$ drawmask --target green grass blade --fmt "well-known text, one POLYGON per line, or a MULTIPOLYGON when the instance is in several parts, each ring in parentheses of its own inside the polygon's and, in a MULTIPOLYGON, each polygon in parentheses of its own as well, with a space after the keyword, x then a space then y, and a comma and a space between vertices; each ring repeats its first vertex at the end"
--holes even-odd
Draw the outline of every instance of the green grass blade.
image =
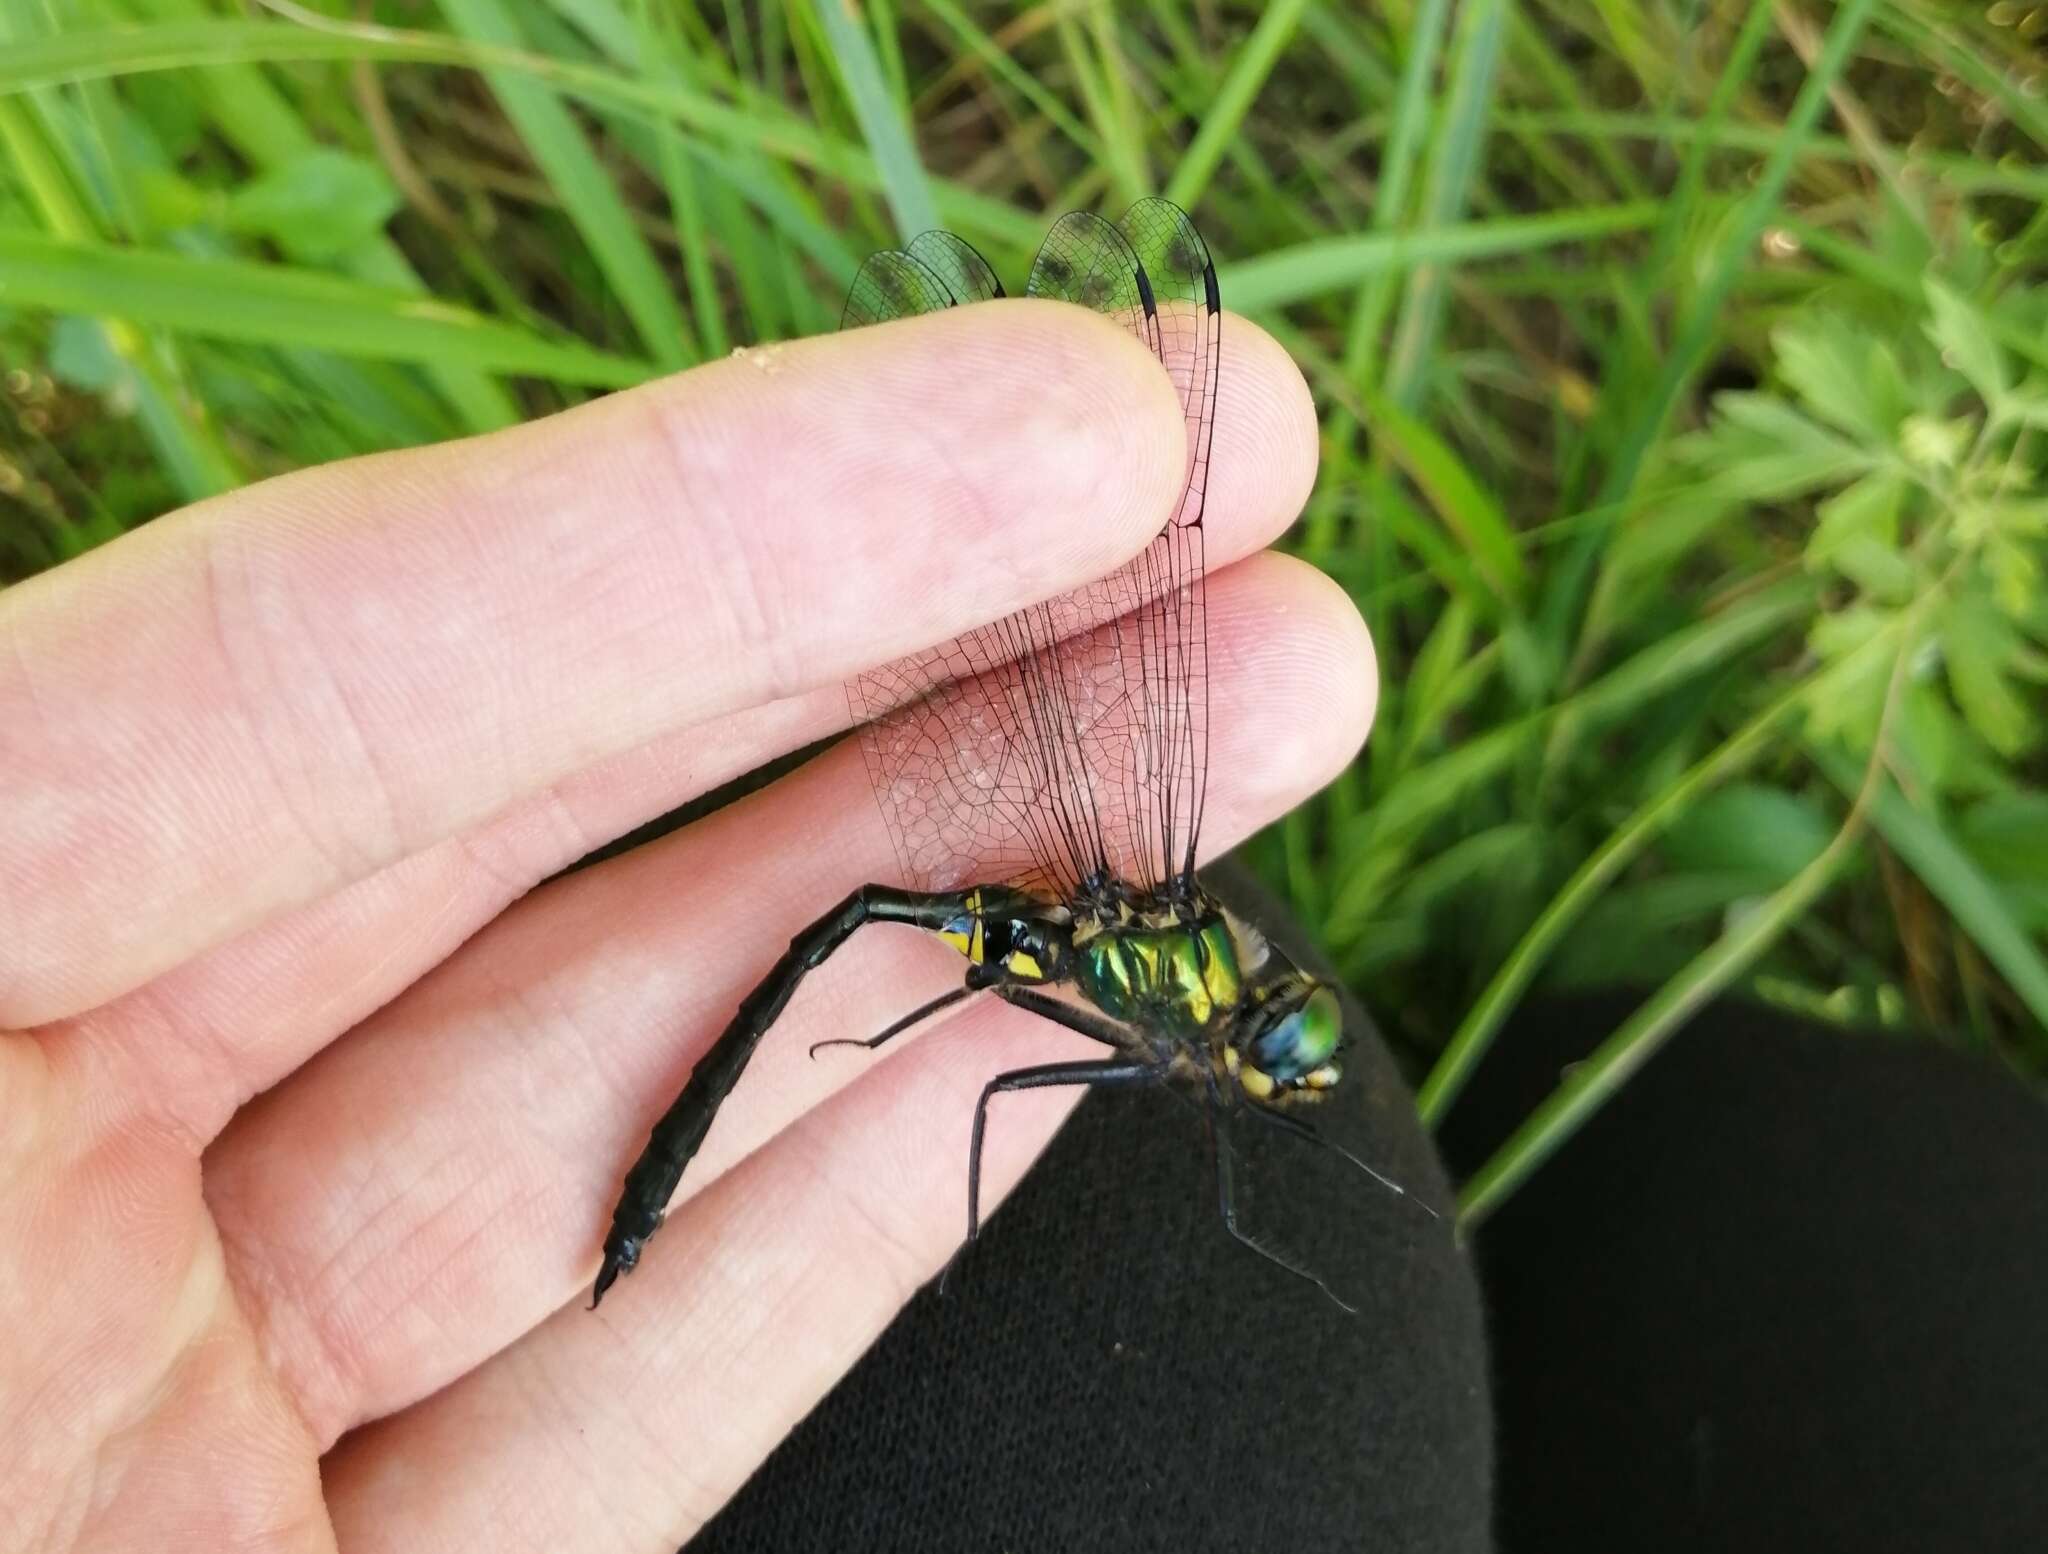
MULTIPOLYGON (((254 168, 274 170, 319 144, 292 107, 259 68, 237 65, 189 73, 189 89, 203 102, 223 133, 254 168)), ((427 363, 423 369, 470 432, 482 432, 513 424, 521 418, 519 409, 503 387, 484 374, 450 363, 427 363)), ((391 239, 379 236, 340 257, 340 267, 367 284, 385 289, 425 293, 418 273, 391 239)), ((199 0, 140 0, 139 9, 159 19, 201 19, 206 16, 199 0)))
MULTIPOLYGON (((320 28, 255 21, 212 21, 129 28, 93 29, 26 41, 0 56, 0 94, 54 84, 198 66, 367 59, 453 66, 529 76, 593 107, 673 120, 726 148, 777 158, 865 189, 880 189, 881 175, 870 153, 824 132, 783 108, 754 99, 739 108, 673 82, 644 80, 610 68, 564 62, 526 51, 417 31, 339 24, 320 28)), ((1028 251, 1041 235, 1041 220, 1007 202, 946 181, 932 181, 941 221, 975 240, 1028 251)))
POLYGON ((1402 232, 1379 232, 1324 238, 1227 265, 1222 271, 1224 296, 1232 307, 1248 312, 1279 308, 1356 285, 1362 278, 1383 273, 1411 273, 1418 267, 1525 254, 1548 248, 1646 228, 1656 221, 1660 209, 1655 201, 1511 217, 1402 232))
POLYGON ((1480 483, 1453 450, 1427 426, 1385 396, 1373 395, 1367 400, 1368 418, 1377 443, 1415 484, 1479 570, 1494 595, 1497 608, 1510 612, 1516 608, 1526 583, 1526 573, 1515 536, 1508 525, 1499 500, 1480 483))
MULTIPOLYGON (((1492 106, 1508 8, 1505 0, 1467 0, 1460 10, 1452 46, 1448 87, 1433 147, 1421 212, 1424 225, 1438 229, 1457 221, 1464 212, 1478 170, 1488 116, 1492 106)), ((1401 408, 1413 410, 1418 404, 1441 324, 1446 284, 1439 260, 1411 273, 1392 344, 1390 368, 1384 380, 1386 392, 1401 408)))
MULTIPOLYGON (((1845 0, 1824 42, 1822 53, 1801 87, 1789 117, 1753 190, 1739 209, 1707 275, 1687 307, 1658 380, 1632 422, 1600 488, 1599 505, 1618 503, 1632 490, 1646 454, 1665 425, 1679 397, 1704 362, 1735 281, 1751 261, 1764 226, 1777 211, 1787 181, 1869 17, 1876 0, 1845 0)), ((1574 549, 1580 564, 1566 570, 1568 586, 1590 559, 1598 534, 1588 533, 1574 549)))
MULTIPOLYGON (((1370 222, 1374 233, 1393 234, 1406 224, 1412 187, 1427 137, 1432 83, 1448 20, 1450 0, 1422 0, 1412 15, 1391 125, 1382 156, 1382 171, 1370 222)), ((1342 380, 1360 397, 1373 392, 1382 377, 1377 357, 1400 286, 1401 272, 1385 267, 1364 277, 1353 300, 1342 361, 1342 380)), ((1337 538, 1333 501, 1312 501, 1308 519, 1309 543, 1319 548, 1333 547, 1337 538)), ((1376 574, 1391 572, 1394 560, 1393 537, 1384 525, 1374 524, 1366 536, 1376 574)), ((1364 604, 1366 620, 1375 640, 1390 640, 1394 634, 1393 605, 1375 600, 1364 604)), ((1342 405, 1331 415, 1329 445, 1349 454, 1357 422, 1342 405)), ((1391 758, 1386 745, 1374 746, 1367 760, 1376 778, 1391 758)), ((1404 686, 1392 697, 1397 704, 1408 695, 1404 686)))
MULTIPOLYGON (((151 445, 180 495, 188 502, 236 487, 245 478, 201 404, 184 391, 159 359, 155 346, 109 298, 89 287, 72 292, 70 302, 56 310, 95 319, 110 351, 122 361, 135 390, 138 415, 151 445)), ((16 101, 0 96, 0 142, 32 206, 55 236, 0 231, 0 241, 18 241, 59 251, 94 245, 94 226, 28 112, 16 101)), ((7 285, 4 269, 0 269, 0 307, 28 300, 7 285)))
POLYGON ((1308 0, 1280 0, 1264 7, 1257 25, 1239 49, 1217 93, 1203 112, 1200 127, 1168 184, 1165 197, 1188 209, 1198 204, 1226 151, 1241 132, 1248 112, 1280 54, 1295 34, 1308 0))
POLYGON ((841 0, 814 0, 812 10, 827 37, 843 88, 873 159, 901 241, 939 225, 937 206, 909 130, 898 104, 889 92, 870 37, 850 7, 841 0))
POLYGON ((1100 163, 1105 155, 1101 141, 1050 90, 1023 68, 952 0, 928 0, 924 8, 950 31, 995 77, 1030 103, 1052 126, 1060 131, 1090 162, 1100 163))
MULTIPOLYGON (((592 149, 581 127, 550 88, 522 74, 487 68, 486 79, 577 229, 650 355, 666 369, 680 368, 695 357, 692 336, 666 277, 611 176, 592 149)), ((502 0, 441 0, 441 8, 464 38, 511 49, 524 41, 517 21, 502 0)))
POLYGON ((1822 855, 1730 928, 1650 998, 1558 1085, 1460 1189, 1458 1225, 1462 1234, 1474 1230, 1621 1089, 1699 1009, 1740 977, 1814 904, 1853 853, 1862 826, 1853 816, 1822 855))
POLYGON ((1400 837, 1442 814, 1472 782, 1496 774, 1521 756, 1559 717, 1574 716, 1595 724, 1632 715, 1663 694, 1697 676, 1726 667, 1735 656, 1768 639, 1812 611, 1813 587, 1802 579, 1763 590, 1717 616, 1673 632, 1646 647, 1568 699, 1490 731, 1403 774, 1365 820, 1377 833, 1400 837))
MULTIPOLYGON (((1395 231, 1405 221, 1411 184, 1418 167, 1428 127, 1431 83, 1448 16, 1449 0, 1422 0, 1414 15, 1392 124, 1384 153, 1382 174, 1372 217, 1372 230, 1383 233, 1395 231)), ((1364 390, 1379 377, 1371 354, 1380 339, 1396 293, 1398 276, 1389 269, 1367 277, 1354 304, 1344 359, 1345 378, 1364 390)))
MULTIPOLYGON (((1099 50, 1091 50, 1089 36, 1085 36, 1073 10, 1056 9, 1053 24, 1069 74, 1102 151, 1096 175, 1107 180, 1126 206, 1150 190, 1136 130, 1125 110, 1128 106, 1128 94, 1112 87, 1113 60, 1097 57, 1099 50)), ((1087 9, 1091 33, 1099 46, 1102 35, 1101 5, 1098 0, 1087 9)), ((1077 207, 1089 202, 1079 189, 1064 190, 1059 204, 1077 207)))
POLYGON ((1113 129, 1107 138, 1111 148, 1111 165, 1126 203, 1133 203, 1155 192, 1131 87, 1132 70, 1117 26, 1118 10, 1111 0, 1095 0, 1087 9, 1088 28, 1097 54, 1108 117, 1113 129))
MULTIPOLYGON (((1647 192, 1640 172, 1614 147, 1597 145, 1591 149, 1598 173, 1605 174, 1605 184, 1593 175, 1596 169, 1552 143, 1548 135, 1524 132, 1517 135, 1522 151, 1573 199, 1587 199, 1586 187, 1607 188, 1627 198, 1644 198, 1647 192)), ((1540 92, 1557 101, 1573 101, 1584 95, 1584 88, 1569 63, 1554 49, 1527 7, 1518 7, 1511 13, 1507 70, 1516 78, 1520 96, 1540 92)), ((1664 81, 1651 79, 1635 70, 1643 96, 1654 99, 1664 95, 1664 81)), ((1497 114, 1491 122, 1495 130, 1506 129, 1497 114)))
MULTIPOLYGON (((1688 162, 1668 202, 1677 211, 1696 205, 1706 177, 1703 167, 1693 176, 1694 151, 1738 151, 1768 156, 1782 136, 1777 127, 1729 123, 1715 114, 1718 98, 1701 120, 1672 121, 1646 113, 1576 108, 1565 110, 1502 109, 1493 122, 1501 129, 1536 130, 1593 141, 1608 140, 1668 142, 1688 147, 1688 162)), ((2001 193, 2048 201, 2048 171, 2007 160, 1987 160, 1911 146, 1890 145, 1881 148, 1908 172, 1921 173, 1950 193, 2001 193)), ((1801 165, 1820 163, 1861 164, 1864 153, 1844 137, 1815 134, 1807 138, 1801 151, 1801 165)), ((1760 31, 1769 35, 1768 14, 1760 31)))
POLYGON ((96 313, 222 338, 329 350, 342 355, 421 362, 450 357, 483 371, 514 373, 607 388, 629 386, 657 373, 655 364, 612 355, 579 344, 547 340, 529 331, 449 304, 371 288, 326 272, 64 241, 37 234, 0 230, 0 305, 36 307, 62 313, 96 313))
MULTIPOLYGON (((1706 169, 1714 142, 1711 131, 1719 127, 1754 67, 1757 55, 1772 31, 1772 13, 1768 6, 1756 5, 1749 10, 1718 76, 1700 127, 1707 132, 1691 139, 1642 271, 1649 286, 1660 287, 1683 281, 1673 270, 1687 227, 1698 219, 1706 201, 1706 169)), ((1635 400, 1654 371, 1658 347, 1646 324, 1640 337, 1626 337, 1620 361, 1611 359, 1604 377, 1600 420, 1605 424, 1627 424, 1635 400)), ((1673 127, 1668 113, 1655 120, 1660 139, 1666 138, 1673 127)))
POLYGON ((1511 1011, 1564 935, 1615 878, 1701 796, 1760 756, 1780 726, 1898 636, 1896 630, 1877 636, 1829 672, 1799 681, 1709 754, 1639 807, 1584 861, 1520 939, 1468 1011, 1417 1093, 1417 1108, 1426 1127, 1436 1128, 1461 1092, 1511 1011))
MULTIPOLYGON (((2035 1021, 2048 1029, 2048 963, 2022 926, 2013 920, 1996 887, 1936 818, 1914 805, 1888 780, 1878 788, 1872 806, 1873 823, 1884 840, 1943 905, 2025 1004, 2035 1021)), ((1852 793, 1860 779, 1853 766, 1839 751, 1815 746, 1810 753, 1837 787, 1852 793)))

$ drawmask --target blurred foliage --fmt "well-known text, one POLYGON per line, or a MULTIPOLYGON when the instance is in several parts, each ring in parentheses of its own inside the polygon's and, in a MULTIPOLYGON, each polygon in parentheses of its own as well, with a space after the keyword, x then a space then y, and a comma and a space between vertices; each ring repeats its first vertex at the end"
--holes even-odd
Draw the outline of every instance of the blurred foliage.
POLYGON ((1937 1032, 2048 1074, 2048 788, 2043 784, 2048 532, 2048 6, 1906 0, 1520 0, 1247 3, 750 5, 679 0, 451 0, 247 9, 228 0, 6 0, 0 20, 0 564, 19 578, 184 501, 302 464, 504 425, 757 339, 829 329, 857 258, 937 218, 1018 275, 1050 214, 1163 191, 1191 207, 1224 264, 1223 293, 1296 352, 1323 408, 1324 475, 1290 546, 1344 583, 1374 626, 1384 677, 1378 733, 1354 768, 1252 846, 1421 1068, 1425 1115, 1437 1119, 1531 986, 1622 981, 1654 989, 1467 1188, 1468 1213, 1483 1215, 1706 998, 1727 987, 1845 1024, 1937 1032))

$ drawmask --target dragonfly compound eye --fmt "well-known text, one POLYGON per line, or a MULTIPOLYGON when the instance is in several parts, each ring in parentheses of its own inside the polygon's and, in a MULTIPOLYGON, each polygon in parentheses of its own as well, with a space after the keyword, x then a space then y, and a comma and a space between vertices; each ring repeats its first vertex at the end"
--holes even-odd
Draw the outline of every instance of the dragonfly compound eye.
POLYGON ((1299 1008, 1252 1040, 1245 1055, 1247 1063, 1281 1085, 1305 1084, 1313 1088, 1327 1088, 1337 1077, 1332 1059, 1341 1040, 1342 1022, 1341 1009, 1335 993, 1327 987, 1317 987, 1299 1008))

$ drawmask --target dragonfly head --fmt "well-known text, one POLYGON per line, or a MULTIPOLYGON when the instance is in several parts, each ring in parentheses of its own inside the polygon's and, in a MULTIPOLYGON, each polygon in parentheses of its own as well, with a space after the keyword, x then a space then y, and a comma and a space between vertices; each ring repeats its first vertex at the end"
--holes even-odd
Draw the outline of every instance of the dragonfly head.
POLYGON ((1343 1038, 1341 1005, 1333 989, 1292 968, 1269 989, 1267 996, 1250 1004, 1233 1042, 1226 1049, 1225 1065, 1246 1095, 1257 1101, 1321 1092, 1337 1085, 1343 1072, 1335 1056, 1343 1038))

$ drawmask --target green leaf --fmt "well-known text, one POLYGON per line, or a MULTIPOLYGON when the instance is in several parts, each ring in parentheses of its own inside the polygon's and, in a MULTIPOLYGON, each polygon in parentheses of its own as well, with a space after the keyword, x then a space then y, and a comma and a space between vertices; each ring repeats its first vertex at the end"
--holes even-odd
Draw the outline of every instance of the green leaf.
POLYGON ((400 195, 382 168, 367 159, 326 147, 315 147, 236 189, 225 204, 224 223, 231 232, 274 240, 291 258, 316 263, 343 254, 377 234, 401 203, 400 195))
POLYGON ((77 316, 66 316, 56 320, 46 364, 54 378, 75 388, 88 392, 105 392, 128 380, 128 369, 109 343, 102 327, 91 319, 77 316))
POLYGON ((138 202, 144 231, 163 231, 196 225, 216 219, 224 208, 225 202, 217 192, 204 190, 171 170, 155 166, 136 168, 130 179, 130 187, 138 202))
POLYGON ((1806 561, 1811 568, 1831 563, 1843 547, 1853 542, 1872 543, 1896 550, 1900 511, 1908 487, 1902 475, 1889 468, 1876 470, 1819 504, 1818 523, 1806 548, 1806 561))
MULTIPOLYGON (((232 489, 244 479, 239 461, 220 437, 216 424, 174 362, 167 361, 158 346, 127 322, 113 316, 95 287, 73 288, 69 301, 53 308, 56 312, 88 314, 100 321, 108 345, 125 363, 136 419, 163 469, 185 501, 232 489)), ((42 120, 26 99, 0 94, 0 164, 8 164, 8 187, 19 190, 32 219, 56 237, 33 233, 18 234, 22 240, 56 252, 95 245, 98 229, 94 214, 79 202, 75 168, 44 137, 42 120)), ((0 306, 15 307, 30 301, 0 268, 0 306)), ((4 72, 11 50, 0 49, 0 72, 4 72)), ((0 240, 9 234, 0 226, 0 240)))
POLYGON ((1512 821, 1464 836, 1410 872, 1402 882, 1391 908, 1398 913, 1431 911, 1475 883, 1497 894, 1501 874, 1541 858, 1547 842, 1542 829, 1528 822, 1512 821))
POLYGON ((1828 430, 1785 401, 1766 393, 1724 393, 1715 398, 1716 423, 1705 434, 1683 440, 1680 451, 1686 462, 1704 468, 1715 492, 1750 501, 1780 501, 1838 485, 1867 471, 1876 464, 1877 455, 1828 430))
POLYGON ((1986 577, 2001 608, 2010 616, 2020 619, 2041 595, 2042 556, 2038 546, 2025 544, 2002 533, 1993 533, 1986 541, 1981 554, 1986 577))
POLYGON ((1897 357, 1888 343, 1837 314, 1824 313, 1781 326, 1771 337, 1778 371, 1808 410, 1866 444, 1889 445, 1907 408, 1897 357))
POLYGON ((1858 651, 1890 624, 1889 614, 1867 605, 1856 605, 1825 614, 1816 619, 1808 633, 1808 644, 1819 657, 1832 661, 1858 651))
POLYGON ((2025 791, 1990 796, 1959 815, 1955 828, 1955 837, 1989 875, 2002 880, 2048 882, 2048 793, 2025 791))
POLYGON ((1392 784, 1365 822, 1377 834, 1400 836, 1427 823, 1458 802, 1469 788, 1537 748, 1550 725, 1563 716, 1582 717, 1594 729, 1636 712, 1694 677, 1718 670, 1810 609, 1810 595, 1804 586, 1782 585, 1757 593, 1718 614, 1675 631, 1645 647, 1568 700, 1488 730, 1444 754, 1410 769, 1392 784))
POLYGON ((1835 568, 1858 585, 1864 593, 1879 601, 1897 604, 1906 602, 1919 591, 1920 577, 1906 556, 1897 549, 1873 538, 1855 536, 1840 545, 1833 558, 1835 568))
POLYGON ((1968 722, 1995 749, 2007 756, 2019 755, 2040 737, 2041 728, 2009 681, 2008 666, 2019 640, 2006 618, 1981 594, 1964 594, 1944 612, 1941 640, 1950 686, 1968 722))
POLYGON ((1853 659, 1849 672, 1835 682, 1830 696, 1814 703, 1809 712, 1809 730, 1818 737, 1842 736, 1855 748, 1868 749, 1877 733, 1891 672, 1889 664, 1874 656, 1861 654, 1861 650, 1890 624, 1890 615, 1864 604, 1819 617, 1808 631, 1808 641, 1818 657, 1833 664, 1853 659))
POLYGON ((1937 682, 1924 682, 1908 686, 1901 697, 1891 734, 1894 770, 1901 780, 1936 793, 1947 793, 1962 742, 1970 737, 1937 682))
MULTIPOLYGON (((1510 9, 1505 0, 1467 0, 1456 9, 1444 85, 1421 198, 1421 222, 1434 226, 1452 222, 1465 212, 1472 190, 1479 181, 1486 126, 1494 102, 1510 9)), ((1403 409, 1414 410, 1420 401, 1428 365, 1433 360, 1447 297, 1448 276, 1435 267, 1419 267, 1410 274, 1390 344, 1385 390, 1403 409)))
POLYGON ((2002 406, 2008 381, 2003 356, 1977 308, 1931 276, 1923 283, 1932 313, 1927 332, 1942 352, 1944 361, 1967 379, 1987 405, 1996 410, 2002 406))
POLYGON ((1741 876, 1766 890, 1778 887, 1819 856, 1835 832, 1835 824, 1812 799, 1774 786, 1743 782, 1710 794, 1674 824, 1661 843, 1661 851, 1675 869, 1701 877, 1741 876))
POLYGON ((2038 428, 2048 428, 2048 384, 2037 376, 2028 379, 2022 387, 2008 395, 2004 408, 2007 414, 2020 424, 2038 428))

